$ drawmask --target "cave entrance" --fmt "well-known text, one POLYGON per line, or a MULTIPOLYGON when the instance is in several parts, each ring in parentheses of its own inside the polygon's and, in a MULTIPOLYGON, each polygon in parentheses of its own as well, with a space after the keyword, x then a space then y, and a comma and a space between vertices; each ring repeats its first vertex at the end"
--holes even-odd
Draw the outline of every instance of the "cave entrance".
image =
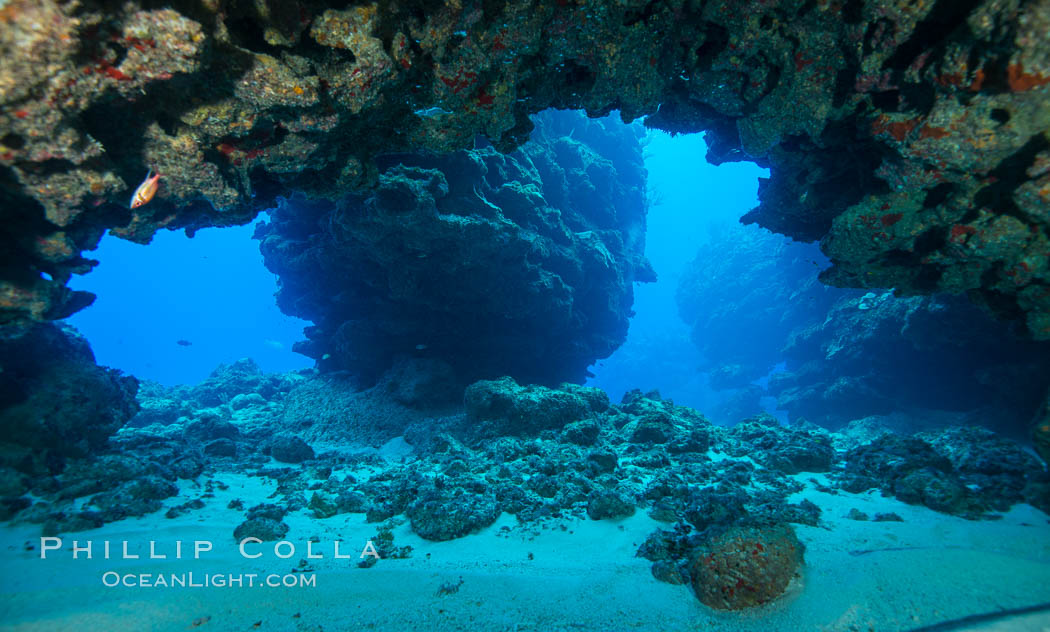
POLYGON ((251 239, 255 223, 243 226, 199 230, 192 239, 177 231, 159 231, 147 247, 106 234, 93 254, 101 263, 89 274, 72 278, 71 287, 97 294, 96 303, 66 320, 88 338, 99 364, 123 370, 139 378, 153 380, 166 385, 193 384, 205 378, 221 363, 229 363, 250 356, 265 371, 285 371, 310 366, 312 361, 291 351, 292 343, 301 337, 304 321, 282 314, 275 305, 276 277, 264 268, 257 241, 251 239))

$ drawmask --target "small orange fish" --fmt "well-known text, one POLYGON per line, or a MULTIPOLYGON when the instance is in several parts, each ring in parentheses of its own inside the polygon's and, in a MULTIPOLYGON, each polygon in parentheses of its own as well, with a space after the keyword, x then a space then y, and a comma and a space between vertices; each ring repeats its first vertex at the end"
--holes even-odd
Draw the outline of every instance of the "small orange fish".
POLYGON ((158 189, 160 174, 154 174, 151 169, 145 179, 136 189, 131 199, 130 208, 135 209, 151 201, 158 189))

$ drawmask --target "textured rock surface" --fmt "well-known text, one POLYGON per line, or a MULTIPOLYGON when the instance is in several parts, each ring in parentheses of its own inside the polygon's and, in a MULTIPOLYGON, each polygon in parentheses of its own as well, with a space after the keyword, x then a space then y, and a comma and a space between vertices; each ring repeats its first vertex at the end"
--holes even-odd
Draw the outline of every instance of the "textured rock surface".
POLYGON ((940 294, 928 297, 894 297, 891 292, 866 292, 825 287, 813 281, 813 271, 823 263, 813 245, 788 243, 783 237, 743 227, 729 230, 697 255, 679 282, 677 300, 682 317, 690 326, 712 387, 735 393, 720 409, 712 411, 716 418, 734 421, 741 416, 724 416, 734 408, 746 415, 754 413, 761 396, 776 396, 778 409, 788 411, 793 421, 801 418, 835 428, 854 420, 875 416, 897 415, 911 431, 959 421, 959 413, 967 414, 968 423, 978 423, 1022 436, 1050 381, 1050 343, 1026 340, 961 297, 940 294), (764 389, 753 383, 775 370, 764 389))
POLYGON ((610 406, 607 395, 598 389, 565 384, 561 390, 532 385, 520 386, 510 377, 497 380, 477 382, 466 389, 464 400, 467 415, 472 421, 493 426, 490 431, 497 435, 534 434, 543 430, 560 430, 571 422, 575 422, 605 411, 610 406))
POLYGON ((793 329, 821 321, 824 313, 845 292, 820 284, 816 277, 821 254, 815 245, 794 243, 753 226, 733 226, 712 237, 712 244, 700 249, 680 278, 676 293, 676 300, 681 318, 692 329, 692 337, 701 355, 701 369, 709 372, 712 387, 720 389, 745 387, 768 374, 782 359, 787 336, 793 329))
POLYGON ((700 601, 713 608, 728 610, 738 610, 767 603, 783 594, 802 563, 803 547, 790 526, 781 525, 774 527, 756 528, 734 527, 705 543, 704 547, 697 551, 693 571, 693 587, 700 601))
POLYGON ((435 541, 443 541, 465 536, 493 523, 501 512, 495 497, 488 493, 474 493, 457 490, 453 492, 431 490, 422 495, 407 508, 406 515, 410 518, 413 530, 423 538, 435 541))
POLYGON ((777 419, 769 415, 762 415, 739 422, 729 430, 728 437, 740 443, 727 445, 727 452, 737 457, 748 455, 766 467, 788 474, 796 474, 800 472, 825 472, 831 469, 835 455, 830 436, 821 429, 815 427, 811 429, 781 426, 777 419))
POLYGON ((850 450, 845 456, 845 465, 839 481, 843 489, 857 493, 876 487, 910 504, 921 504, 938 511, 971 517, 981 516, 990 511, 1003 511, 1014 503, 1025 502, 1044 509, 1050 508, 1050 494, 1046 488, 1046 475, 1037 459, 1011 441, 1004 440, 986 429, 971 427, 955 427, 936 433, 925 433, 911 437, 887 435, 850 450))
MULTIPOLYGON (((359 443, 378 447, 404 433, 405 429, 413 424, 426 423, 428 415, 402 404, 397 394, 389 391, 384 382, 369 390, 361 391, 345 379, 329 378, 300 380, 284 395, 275 411, 279 420, 277 425, 283 430, 295 433, 311 444, 319 440, 333 440, 345 443, 359 443)), ((436 412, 432 408, 428 414, 436 412)))
POLYGON ((249 538, 255 538, 262 541, 277 541, 282 539, 289 529, 288 525, 276 519, 264 517, 257 517, 255 518, 250 518, 237 526, 233 533, 233 537, 239 542, 249 538))
POLYGON ((649 113, 651 125, 683 133, 707 130, 711 161, 751 159, 772 169, 749 220, 801 239, 820 240, 835 264, 824 277, 836 285, 896 288, 903 293, 968 292, 1002 314, 1021 319, 1034 336, 1050 338, 1050 264, 1047 257, 1050 186, 1048 3, 1042 0, 909 3, 889 0, 834 3, 748 1, 587 3, 538 0, 451 3, 424 7, 387 0, 333 9, 318 0, 221 4, 177 0, 160 10, 129 1, 119 6, 13 0, 0 9, 0 155, 3 213, 0 307, 5 336, 35 320, 59 317, 84 306, 92 298, 66 290, 69 275, 91 268, 80 252, 96 243, 104 228, 143 242, 157 229, 242 223, 290 189, 332 198, 379 181, 376 153, 411 149, 460 150, 482 133, 501 149, 512 149, 528 136, 528 115, 550 107, 581 108, 597 116, 617 108, 627 120, 649 113), (156 201, 129 213, 125 200, 150 167, 164 174, 156 201))
POLYGON ((1050 393, 1048 393, 1046 398, 1035 415, 1032 431, 1032 436, 1033 442, 1038 453, 1046 464, 1050 465, 1050 393))
POLYGON ((609 355, 626 337, 635 280, 651 279, 651 271, 643 256, 645 223, 644 170, 635 130, 588 119, 570 112, 541 116, 543 130, 519 151, 506 156, 490 148, 443 155, 407 154, 387 157, 376 191, 368 197, 350 196, 337 204, 297 201, 282 203, 259 229, 266 266, 280 276, 279 306, 286 312, 315 322, 296 349, 316 359, 323 370, 349 370, 369 382, 399 358, 437 359, 451 366, 462 383, 509 374, 524 382, 582 381, 590 364, 609 355))
POLYGON ((795 331, 784 350, 789 370, 770 379, 769 389, 777 396, 778 406, 798 416, 834 427, 852 419, 910 409, 931 409, 969 413, 974 421, 1020 436, 1050 381, 1050 344, 1017 339, 1010 331, 959 297, 944 296, 895 299, 885 294, 871 298, 849 296, 839 299, 822 320, 795 331))
POLYGON ((271 456, 276 460, 285 463, 297 464, 313 458, 315 454, 313 449, 300 438, 293 435, 283 434, 275 436, 270 449, 271 456))
POLYGON ((416 533, 431 540, 458 538, 491 525, 502 512, 516 516, 519 530, 534 531, 566 519, 620 519, 640 510, 668 527, 654 532, 637 553, 652 561, 654 576, 677 583, 694 581, 695 552, 726 531, 741 527, 761 529, 789 523, 825 527, 820 506, 798 492, 863 493, 874 487, 903 501, 970 518, 986 517, 1022 501, 1050 510, 1050 479, 1036 459, 1011 442, 977 428, 956 428, 912 438, 889 434, 851 437, 856 443, 848 452, 831 450, 843 437, 811 426, 780 427, 770 416, 750 419, 732 428, 716 426, 694 410, 636 391, 611 406, 601 391, 570 385, 557 389, 518 386, 510 380, 476 383, 466 411, 441 408, 442 417, 424 417, 422 411, 402 406, 382 383, 359 394, 332 377, 307 372, 278 375, 256 374, 244 362, 221 367, 198 387, 152 388, 143 396, 157 404, 166 397, 181 414, 173 423, 124 426, 97 452, 69 459, 62 472, 26 472, 0 466, 0 518, 39 524, 49 534, 90 529, 125 517, 165 510, 169 519, 199 510, 212 500, 227 472, 259 478, 258 484, 275 488, 262 506, 233 500, 227 508, 245 513, 236 537, 282 538, 291 519, 357 513, 384 529, 408 520, 416 533), (309 453, 299 441, 295 463, 273 462, 275 437, 283 432, 305 437, 314 448, 309 453), (225 391, 230 403, 209 407, 217 384, 239 384, 246 392, 225 391), (827 484, 803 484, 811 471, 830 471, 827 484))
POLYGON ((66 459, 86 457, 100 452, 114 433, 139 410, 135 397, 138 383, 135 378, 123 375, 120 371, 97 366, 89 344, 71 327, 49 323, 36 325, 27 335, 16 340, 0 342, 0 444, 0 465, 35 475, 62 472, 66 459))

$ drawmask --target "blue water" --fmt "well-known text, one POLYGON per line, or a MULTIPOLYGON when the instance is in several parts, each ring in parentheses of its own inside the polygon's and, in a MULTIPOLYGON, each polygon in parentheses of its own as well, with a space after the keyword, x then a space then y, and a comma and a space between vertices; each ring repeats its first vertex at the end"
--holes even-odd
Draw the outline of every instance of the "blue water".
POLYGON ((263 370, 277 372, 312 366, 312 360, 291 351, 292 343, 303 338, 302 329, 307 322, 282 314, 275 305, 276 277, 264 268, 257 241, 251 239, 253 224, 239 227, 203 229, 190 239, 182 232, 160 231, 148 246, 136 244, 106 234, 92 256, 101 262, 89 275, 73 277, 71 288, 97 293, 96 303, 67 320, 89 339, 98 363, 168 385, 197 383, 221 364, 251 356, 263 370))
POLYGON ((696 255, 698 248, 726 246, 715 242, 713 231, 739 223, 739 217, 757 205, 758 177, 768 177, 768 171, 749 162, 727 163, 717 167, 704 160, 708 148, 701 135, 672 135, 650 129, 644 154, 648 177, 650 207, 647 221, 646 254, 657 273, 658 282, 635 284, 635 309, 626 343, 607 359, 598 362, 590 369, 595 375, 587 384, 605 389, 613 401, 619 401, 625 391, 636 388, 646 391, 655 389, 680 404, 706 411, 726 396, 709 388, 703 375, 696 370, 697 350, 691 341, 689 329, 679 316, 675 296, 682 270, 696 255))

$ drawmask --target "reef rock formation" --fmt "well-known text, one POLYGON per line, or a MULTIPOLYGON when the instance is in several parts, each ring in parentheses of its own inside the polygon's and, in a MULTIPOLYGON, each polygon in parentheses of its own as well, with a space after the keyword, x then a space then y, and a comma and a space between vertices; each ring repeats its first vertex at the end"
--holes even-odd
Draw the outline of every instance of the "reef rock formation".
POLYGON ((894 298, 887 294, 840 298, 821 320, 796 330, 784 349, 788 371, 772 376, 768 389, 777 396, 778 405, 792 414, 833 427, 854 419, 896 411, 930 409, 970 413, 973 421, 1020 436, 1050 382, 1050 344, 1022 340, 961 298, 948 296, 894 298))
POLYGON ((679 280, 676 296, 680 316, 692 330, 692 338, 700 353, 700 368, 709 373, 712 387, 717 389, 742 388, 767 375, 783 358, 782 350, 789 332, 822 319, 825 312, 843 292, 819 283, 815 274, 824 258, 814 245, 796 243, 752 226, 734 226, 712 236, 711 244, 700 249, 679 280))
POLYGON ((177 410, 177 417, 148 415, 149 424, 125 425, 98 451, 69 459, 62 472, 29 472, 0 467, 0 519, 40 524, 45 534, 85 530, 132 516, 163 510, 169 519, 215 504, 217 491, 234 492, 222 481, 230 474, 253 476, 276 488, 262 505, 234 497, 222 504, 245 515, 235 536, 280 539, 287 530, 286 516, 327 518, 346 513, 362 514, 382 532, 408 521, 416 534, 431 540, 458 538, 490 525, 503 513, 516 515, 519 529, 532 530, 563 520, 620 520, 642 509, 665 526, 650 534, 636 553, 651 561, 654 577, 677 584, 693 583, 700 598, 716 607, 745 607, 774 598, 790 578, 801 550, 788 524, 825 528, 821 510, 843 505, 825 494, 861 493, 875 487, 904 501, 969 518, 987 517, 1022 502, 1050 509, 1050 478, 1031 454, 986 430, 958 428, 912 437, 888 434, 856 444, 848 452, 829 449, 847 437, 812 426, 782 427, 770 416, 752 418, 732 428, 716 426, 694 410, 634 390, 615 406, 598 390, 569 385, 560 388, 520 387, 508 379, 473 384, 467 404, 439 418, 398 403, 398 394, 381 383, 363 394, 314 371, 265 376, 244 361, 221 367, 201 385, 168 389, 153 384, 142 394, 155 410, 177 410), (829 486, 797 474, 801 472, 828 472, 829 486), (212 404, 218 387, 223 403, 212 404))
POLYGON ((433 358, 452 366, 461 381, 506 375, 530 382, 582 381, 590 364, 611 354, 625 339, 633 296, 633 282, 653 278, 643 254, 645 222, 644 175, 636 131, 573 114, 544 115, 542 130, 519 151, 506 155, 489 148, 440 155, 402 154, 385 157, 376 190, 369 196, 350 196, 336 203, 296 200, 280 203, 259 230, 266 267, 280 276, 279 306, 286 312, 315 322, 295 349, 317 359, 322 370, 349 370, 371 382, 400 357, 433 358))
POLYGON ((811 274, 822 263, 813 245, 788 243, 784 237, 743 227, 730 230, 700 251, 679 282, 677 300, 682 318, 690 325, 701 356, 701 366, 716 389, 736 390, 729 404, 741 399, 755 405, 761 395, 776 396, 778 409, 787 410, 793 419, 803 418, 830 427, 839 427, 853 420, 894 413, 934 420, 930 410, 970 414, 970 421, 1020 436, 1050 384, 1050 342, 1026 340, 961 297, 940 294, 927 297, 894 297, 892 292, 863 292, 821 286, 811 274), (765 388, 755 383, 770 375, 765 388))
POLYGON ((834 451, 827 433, 816 427, 809 429, 796 425, 784 427, 777 419, 766 413, 739 422, 729 430, 728 436, 740 443, 729 443, 726 448, 727 453, 738 457, 749 456, 765 467, 777 470, 786 474, 794 474, 805 471, 812 472, 830 471, 834 458, 834 451))
POLYGON ((136 400, 137 380, 116 370, 97 366, 88 342, 71 327, 41 322, 17 340, 0 342, 0 429, 0 470, 11 468, 24 474, 36 476, 57 474, 65 468, 67 459, 88 457, 101 451, 111 436, 139 410, 136 400))
POLYGON ((608 396, 599 389, 563 384, 561 389, 552 389, 540 386, 518 386, 511 377, 498 380, 477 382, 465 389, 464 402, 467 416, 478 425, 489 426, 477 434, 483 436, 487 434, 497 436, 534 435, 543 430, 561 430, 571 423, 603 412, 609 408, 608 396))
POLYGON ((1050 490, 1045 472, 1037 459, 1014 442, 999 437, 987 429, 971 427, 952 427, 937 433, 925 433, 913 436, 887 435, 850 450, 845 456, 845 465, 838 484, 847 491, 858 493, 874 488, 910 504, 921 504, 935 510, 971 518, 985 516, 990 511, 1006 511, 1013 503, 1026 502, 1044 510, 1050 507, 1050 490))
MULTIPOLYGON (((710 161, 753 160, 772 171, 748 220, 802 240, 821 240, 834 265, 823 277, 835 285, 896 288, 900 293, 967 292, 1003 315, 1020 319, 1034 337, 1050 338, 1050 108, 1046 108, 1050 86, 1050 5, 1044 0, 954 2, 751 0, 592 3, 573 0, 503 0, 422 4, 387 1, 331 6, 321 0, 234 2, 107 3, 10 0, 0 10, 0 201, 4 213, 0 238, 0 318, 5 336, 83 307, 92 297, 69 292, 65 282, 93 265, 80 253, 96 244, 104 229, 144 242, 158 229, 243 223, 289 190, 331 199, 381 182, 374 156, 390 151, 462 149, 482 133, 500 150, 512 150, 528 137, 529 115, 549 108, 578 108, 599 116, 617 108, 626 121, 649 114, 649 125, 677 132, 708 132, 710 161), (130 212, 125 200, 150 168, 163 174, 157 200, 130 212)), ((424 188, 427 176, 415 182, 410 170, 402 186, 424 188)))
POLYGON ((1045 463, 1050 464, 1050 393, 1048 393, 1042 405, 1039 409, 1035 416, 1032 431, 1032 437, 1035 448, 1045 463))

